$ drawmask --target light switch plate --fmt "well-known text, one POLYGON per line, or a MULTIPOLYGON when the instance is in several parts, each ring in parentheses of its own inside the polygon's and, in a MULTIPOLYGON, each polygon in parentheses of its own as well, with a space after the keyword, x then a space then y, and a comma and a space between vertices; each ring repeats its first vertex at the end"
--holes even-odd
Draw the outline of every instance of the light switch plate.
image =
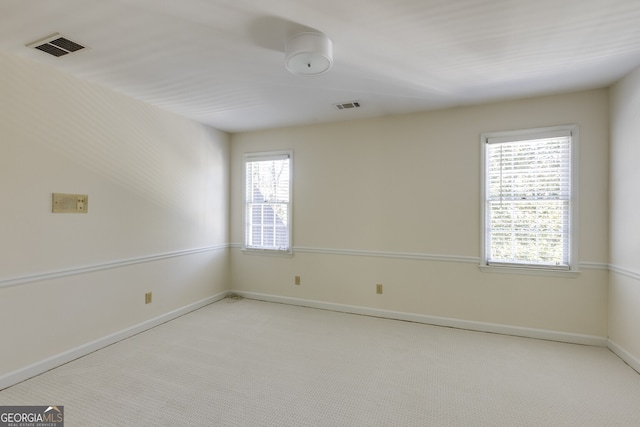
POLYGON ((88 195, 76 194, 53 193, 52 198, 52 213, 88 213, 88 195))

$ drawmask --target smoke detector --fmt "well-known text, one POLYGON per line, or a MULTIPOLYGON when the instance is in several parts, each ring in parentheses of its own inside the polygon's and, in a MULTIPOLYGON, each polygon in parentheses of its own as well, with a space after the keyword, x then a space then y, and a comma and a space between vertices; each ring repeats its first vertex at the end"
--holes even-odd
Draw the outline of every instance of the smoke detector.
POLYGON ((85 49, 86 47, 72 41, 58 33, 54 34, 25 46, 37 49, 56 57, 60 57, 66 55, 85 49))

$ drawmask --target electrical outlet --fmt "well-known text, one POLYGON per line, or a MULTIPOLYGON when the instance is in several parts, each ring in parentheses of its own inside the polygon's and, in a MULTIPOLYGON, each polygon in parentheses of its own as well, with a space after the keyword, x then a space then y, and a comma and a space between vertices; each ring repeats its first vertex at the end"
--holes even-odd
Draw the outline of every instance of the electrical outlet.
POLYGON ((145 304, 150 304, 152 301, 152 292, 149 292, 145 293, 145 304))
POLYGON ((376 284, 376 294, 383 294, 383 285, 381 284, 376 284))
POLYGON ((295 285, 300 285, 300 276, 295 276, 295 285))

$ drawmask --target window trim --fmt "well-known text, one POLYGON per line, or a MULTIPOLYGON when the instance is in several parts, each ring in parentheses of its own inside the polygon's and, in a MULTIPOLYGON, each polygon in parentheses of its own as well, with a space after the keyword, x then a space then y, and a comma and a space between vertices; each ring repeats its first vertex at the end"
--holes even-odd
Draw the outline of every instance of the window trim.
POLYGON ((243 155, 242 170, 243 181, 242 192, 242 202, 243 208, 242 221, 243 233, 242 252, 253 255, 284 256, 289 256, 293 255, 292 243, 293 205, 292 201, 293 191, 293 150, 280 150, 256 152, 245 152, 243 155), (247 246, 247 198, 246 189, 247 185, 246 174, 246 163, 252 161, 262 161, 279 159, 285 156, 289 157, 289 199, 287 213, 287 219, 288 245, 287 249, 275 249, 251 247, 247 246))
POLYGON ((578 241, 578 223, 579 145, 579 129, 577 125, 559 125, 557 126, 481 133, 480 139, 481 153, 480 205, 481 219, 480 239, 481 247, 480 266, 481 271, 492 272, 522 274, 535 274, 568 277, 575 277, 579 274, 578 241), (493 263, 489 264, 488 260, 487 235, 488 231, 487 216, 487 170, 488 166, 487 147, 490 139, 494 142, 502 142, 542 138, 554 134, 558 134, 563 132, 569 132, 571 139, 571 189, 569 219, 569 267, 561 267, 527 264, 522 265, 493 263))

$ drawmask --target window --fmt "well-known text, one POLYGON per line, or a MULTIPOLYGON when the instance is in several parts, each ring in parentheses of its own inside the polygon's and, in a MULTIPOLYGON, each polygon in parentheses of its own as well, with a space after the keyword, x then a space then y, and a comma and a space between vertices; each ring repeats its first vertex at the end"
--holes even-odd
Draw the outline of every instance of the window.
POLYGON ((575 211, 574 195, 576 190, 574 177, 576 173, 577 126, 560 126, 556 127, 516 131, 487 133, 482 135, 483 169, 483 211, 484 221, 482 266, 507 267, 519 267, 575 271, 576 246, 573 234, 575 211))
POLYGON ((286 253, 291 252, 291 173, 292 151, 281 151, 283 152, 246 153, 244 158, 245 174, 245 249, 265 250, 286 253))

